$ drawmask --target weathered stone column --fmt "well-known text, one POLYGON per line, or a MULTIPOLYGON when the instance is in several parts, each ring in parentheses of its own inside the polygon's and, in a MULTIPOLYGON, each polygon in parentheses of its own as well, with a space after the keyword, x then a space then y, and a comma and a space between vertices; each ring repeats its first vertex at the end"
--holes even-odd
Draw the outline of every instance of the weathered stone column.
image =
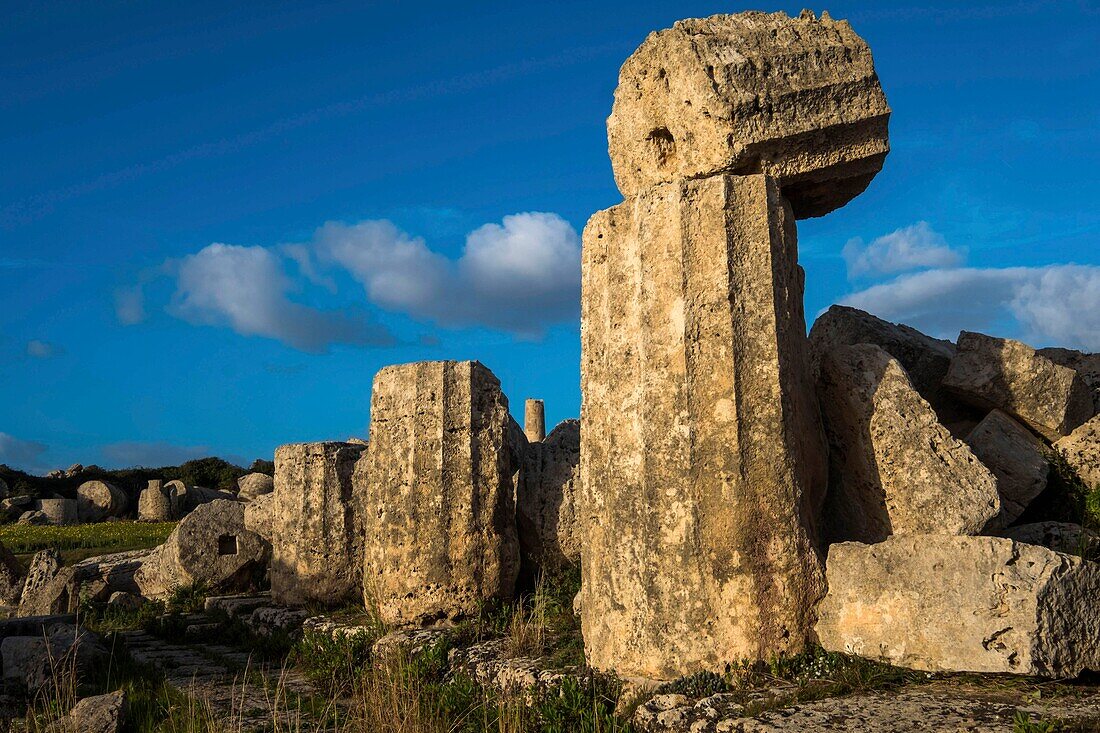
POLYGON ((483 605, 511 600, 520 565, 513 494, 525 442, 522 431, 508 413, 508 403, 494 374, 478 362, 419 362, 380 369, 373 384, 364 525, 365 537, 364 594, 367 605, 378 608, 385 623, 402 626, 418 626, 477 613, 483 605))
POLYGON ((608 128, 613 169, 626 202, 593 216, 584 231, 582 272, 582 395, 579 517, 583 582, 580 607, 588 663, 627 676, 667 679, 702 670, 719 670, 728 662, 801 652, 811 636, 814 605, 824 593, 824 575, 817 547, 817 528, 827 477, 824 435, 811 379, 803 304, 803 273, 797 262, 795 217, 823 215, 859 194, 883 164, 888 111, 866 46, 844 22, 781 14, 749 13, 685 21, 650 36, 622 67, 608 128))
POLYGON ((525 403, 525 420, 524 431, 528 441, 533 443, 543 441, 546 435, 545 424, 545 410, 544 401, 540 399, 527 399, 525 403))

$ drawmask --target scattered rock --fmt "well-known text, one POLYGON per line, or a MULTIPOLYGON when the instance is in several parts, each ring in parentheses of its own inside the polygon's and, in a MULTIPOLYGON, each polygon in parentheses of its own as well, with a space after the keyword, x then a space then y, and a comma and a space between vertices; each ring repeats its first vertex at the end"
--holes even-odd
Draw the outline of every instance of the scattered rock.
POLYGON ((244 622, 252 632, 261 637, 267 637, 277 632, 290 633, 300 628, 309 615, 307 611, 274 606, 267 606, 254 609, 244 622))
POLYGON ((175 497, 175 482, 170 482, 166 485, 162 480, 148 480, 146 488, 140 492, 138 506, 138 521, 159 522, 168 522, 177 519, 178 502, 175 497))
POLYGON ((877 545, 844 543, 831 546, 827 566, 829 591, 818 610, 817 633, 824 648, 882 660, 898 666, 937 672, 958 671, 1022 674, 1062 678, 1075 677, 1084 669, 1100 670, 1100 611, 1094 601, 1100 591, 1100 564, 1004 538, 919 535, 894 536, 877 545))
POLYGON ((67 525, 76 524, 80 522, 77 503, 73 500, 64 498, 39 499, 34 506, 46 519, 47 524, 54 525, 67 525))
POLYGON ((210 596, 205 599, 204 609, 207 613, 214 612, 221 612, 231 617, 247 617, 256 609, 270 605, 272 601, 270 594, 266 593, 258 594, 241 594, 222 596, 210 596))
POLYGON ((652 33, 621 67, 613 109, 607 125, 610 156, 617 185, 626 198, 656 184, 721 174, 759 172, 779 180, 797 218, 825 215, 861 193, 880 169, 888 151, 887 130, 890 111, 875 71, 870 50, 847 22, 809 16, 789 19, 785 13, 750 12, 677 21, 672 28, 652 33))
POLYGON ((270 546, 258 535, 244 528, 244 504, 235 501, 217 500, 198 507, 180 522, 166 542, 155 550, 136 573, 135 579, 143 595, 150 598, 167 596, 173 589, 200 583, 213 593, 248 589, 265 568, 270 554, 270 546))
POLYGON ((27 572, 17 558, 0 542, 0 606, 17 606, 20 602, 27 572))
POLYGON ((107 605, 112 608, 125 611, 137 611, 147 603, 146 599, 138 594, 122 591, 116 591, 111 594, 108 600, 107 605))
POLYGON ((271 508, 273 553, 270 573, 272 596, 279 603, 290 605, 313 603, 336 606, 361 597, 363 585, 363 499, 367 485, 353 482, 353 472, 364 451, 364 446, 338 442, 287 444, 276 449, 274 502, 271 508))
POLYGON ((145 563, 155 556, 156 549, 140 549, 87 558, 73 565, 76 580, 82 587, 86 596, 91 589, 97 600, 107 600, 113 592, 141 594, 135 575, 145 563))
POLYGON ((274 489, 274 480, 271 476, 261 473, 251 473, 239 478, 237 482, 238 488, 238 498, 246 501, 250 501, 260 496, 271 493, 274 489))
POLYGON ((564 421, 540 442, 530 442, 527 448, 516 494, 517 502, 516 508, 520 545, 525 565, 554 573, 580 562, 581 538, 576 525, 576 497, 580 451, 580 421, 574 419, 564 421))
POLYGON ((1059 440, 1054 444, 1088 487, 1093 488, 1100 487, 1100 414, 1074 430, 1070 435, 1059 440))
POLYGON ((8 485, 4 479, 0 476, 0 500, 7 499, 10 494, 10 489, 8 485))
POLYGON ((1001 531, 999 535, 1019 542, 1045 547, 1057 552, 1089 558, 1094 558, 1100 550, 1100 536, 1076 524, 1051 521, 1013 526, 1001 531))
POLYGON ((49 517, 41 511, 36 510, 32 511, 27 511, 20 515, 17 523, 20 524, 36 526, 44 526, 50 524, 49 517))
POLYGON ((35 604, 35 597, 41 589, 49 584, 61 569, 61 559, 59 553, 51 548, 37 552, 30 562, 21 596, 19 616, 26 616, 41 615, 28 612, 31 606, 35 604))
POLYGON ((10 689, 16 689, 32 696, 41 690, 66 689, 70 683, 77 685, 91 674, 92 669, 107 656, 107 651, 95 634, 71 624, 54 624, 37 636, 9 636, 0 641, 4 683, 10 689))
POLYGON ((98 480, 83 482, 77 489, 77 499, 78 515, 81 522, 98 522, 110 517, 119 516, 127 509, 128 501, 126 494, 116 486, 107 482, 98 480))
MULTIPOLYGON (((427 628, 429 629, 403 630, 391 632, 382 636, 372 645, 371 652, 372 659, 391 659, 397 657, 411 659, 424 652, 454 637, 455 633, 453 629, 443 628, 427 628)), ((368 627, 359 627, 365 630, 368 627)))
POLYGON ((1056 364, 1022 342, 963 331, 959 338, 956 355, 943 382, 944 387, 979 408, 1004 410, 1050 441, 1055 441, 1068 434, 1092 416, 1093 406, 1091 391, 1074 370, 1056 364))
POLYGON ((555 668, 546 659, 510 656, 507 651, 507 639, 494 639, 464 647, 458 647, 448 651, 448 661, 452 674, 459 672, 464 673, 482 685, 506 694, 525 693, 530 694, 556 686, 569 677, 577 678, 586 675, 585 671, 575 666, 555 668))
POLYGON ((50 725, 45 733, 120 733, 123 729, 128 709, 126 693, 122 690, 107 694, 84 698, 78 702, 66 717, 50 725))
POLYGON ((19 519, 34 503, 33 497, 26 495, 11 497, 0 500, 0 521, 11 521, 19 519))
POLYGON ((1025 427, 1000 410, 993 410, 970 432, 965 441, 975 455, 996 476, 1001 505, 1000 513, 987 525, 987 529, 1003 528, 1014 522, 1034 499, 1046 488, 1049 469, 1045 445, 1025 427))
POLYGON ((875 543, 893 534, 978 534, 1000 510, 996 479, 963 442, 952 437, 927 403, 913 388, 902 365, 877 345, 864 344, 838 347, 822 357, 818 389, 830 448, 830 487, 825 509, 825 537, 828 543, 852 540, 875 543))
POLYGON ((379 608, 383 622, 397 626, 420 626, 439 620, 478 614, 484 606, 511 600, 520 562, 513 499, 523 448, 521 431, 509 414, 507 400, 495 375, 478 362, 419 362, 382 368, 376 376, 373 387, 365 505, 373 509, 364 513, 365 557, 364 592, 370 606, 379 608))

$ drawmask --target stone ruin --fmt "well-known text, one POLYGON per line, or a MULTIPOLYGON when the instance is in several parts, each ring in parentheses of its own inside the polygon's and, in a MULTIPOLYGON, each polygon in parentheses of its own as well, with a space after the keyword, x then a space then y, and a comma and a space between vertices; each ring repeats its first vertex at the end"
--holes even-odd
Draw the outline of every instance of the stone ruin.
MULTIPOLYGON (((538 575, 580 569, 582 588, 576 600, 588 665, 626 677, 661 681, 800 652, 813 644, 921 670, 1069 676, 1100 668, 1100 566, 1093 562, 1100 540, 1087 529, 1043 514, 1056 455, 1089 486, 1100 486, 1100 356, 963 332, 955 344, 847 307, 833 306, 806 332, 796 221, 836 210, 863 191, 884 163, 890 113, 867 47, 846 22, 803 15, 747 13, 683 21, 651 35, 623 65, 608 126, 609 152, 623 202, 591 217, 582 236, 581 417, 546 431, 544 402, 527 399, 522 427, 513 419, 499 380, 479 361, 434 361, 385 367, 373 379, 369 439, 285 445, 276 451, 274 476, 243 476, 236 495, 152 480, 136 509, 144 521, 182 520, 166 544, 154 550, 88 559, 67 570, 47 551, 26 570, 0 546, 0 600, 30 613, 70 613, 79 597, 131 602, 198 580, 216 593, 252 590, 266 571, 273 603, 310 608, 360 602, 416 640, 511 600, 538 575)), ((46 498, 33 510, 44 517, 113 516, 123 504, 110 487, 88 483, 70 504, 46 498)), ((248 598, 224 600, 252 611, 248 598)))

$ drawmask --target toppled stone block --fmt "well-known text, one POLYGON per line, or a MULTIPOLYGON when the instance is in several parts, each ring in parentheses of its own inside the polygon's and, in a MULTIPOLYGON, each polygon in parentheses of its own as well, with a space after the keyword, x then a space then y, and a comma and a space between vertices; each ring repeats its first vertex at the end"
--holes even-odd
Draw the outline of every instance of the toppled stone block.
POLYGON ((963 442, 954 438, 939 422, 929 404, 913 389, 906 373, 897 360, 876 345, 839 346, 823 356, 819 379, 819 394, 830 447, 830 487, 825 506, 825 535, 828 543, 844 541, 878 542, 893 534, 977 534, 1001 511, 996 479, 963 442))
POLYGON ((591 674, 582 668, 574 666, 555 667, 549 659, 515 656, 509 652, 507 639, 492 639, 465 647, 458 647, 448 651, 448 663, 452 671, 462 672, 483 686, 505 694, 525 694, 530 701, 538 691, 552 688, 559 685, 568 678, 580 679, 591 674))
POLYGON ((75 731, 82 733, 120 733, 124 728, 128 710, 126 691, 120 690, 111 693, 82 698, 65 717, 50 724, 45 733, 71 733, 75 731))
POLYGON ((782 13, 749 12, 678 21, 672 28, 652 33, 622 66, 608 127, 609 149, 616 182, 624 197, 633 197, 652 185, 725 173, 762 173, 778 180, 797 218, 825 215, 861 193, 881 168, 888 150, 887 128, 890 111, 880 85, 869 48, 846 22, 807 15, 793 19, 782 13))
POLYGON ((959 671, 1020 674, 1053 677, 1074 677, 1084 670, 1100 670, 1100 611, 1094 601, 1100 591, 1100 565, 1033 545, 992 537, 914 535, 894 536, 877 545, 843 543, 830 547, 827 568, 829 592, 820 606, 817 633, 825 649, 854 654, 909 668, 936 672, 959 671))
POLYGON ((1059 451, 1088 487, 1093 488, 1100 487, 1100 414, 1077 428, 1069 435, 1055 442, 1054 446, 1059 451))
POLYGON ((167 485, 161 480, 149 480, 145 489, 139 494, 138 509, 138 521, 159 522, 174 521, 177 517, 178 503, 175 498, 175 488, 172 481, 167 485))
POLYGON ((98 480, 83 482, 77 489, 77 504, 79 520, 83 522, 98 522, 110 517, 121 516, 128 506, 128 498, 122 490, 113 484, 98 480))
POLYGON ((1100 536, 1078 524, 1052 521, 1046 521, 1013 526, 999 531, 998 535, 1023 543, 1041 546, 1062 553, 1095 559, 1100 551, 1100 536))
POLYGON ((811 379, 803 305, 803 274, 796 261, 795 219, 775 179, 758 174, 680 181, 647 189, 624 203, 593 215, 585 229, 582 253, 582 395, 579 521, 584 582, 579 603, 588 664, 624 676, 669 679, 704 670, 720 670, 727 662, 799 653, 809 641, 814 603, 825 590, 815 542, 826 477, 825 443, 811 379))
POLYGON ((274 481, 273 477, 262 473, 251 473, 239 478, 237 482, 238 488, 238 492, 237 497, 244 501, 251 501, 262 495, 268 494, 274 491, 274 481))
POLYGON ((82 595, 86 595, 89 590, 100 600, 108 599, 113 592, 139 593, 140 589, 136 580, 136 575, 140 568, 154 556, 155 549, 140 549, 87 558, 74 564, 75 580, 83 587, 82 595))
POLYGON ((1037 353, 1058 365, 1073 369, 1092 392, 1093 400, 1093 415, 1100 415, 1100 354, 1094 353, 1087 353, 1068 349, 1051 347, 1039 349, 1037 353))
POLYGON ((262 637, 268 637, 276 633, 292 633, 298 630, 309 616, 308 611, 275 606, 264 606, 254 610, 247 617, 244 623, 255 635, 262 637))
POLYGON ((204 611, 208 613, 215 612, 220 612, 232 617, 248 617, 257 609, 271 605, 272 599, 269 593, 254 593, 252 594, 238 594, 222 596, 208 596, 204 603, 204 611))
POLYGON ((26 570, 15 556, 7 547, 0 543, 0 606, 17 606, 20 601, 26 575, 26 570))
POLYGON ((49 626, 36 636, 9 636, 0 641, 0 655, 5 686, 32 696, 41 691, 52 691, 58 689, 70 689, 92 673, 92 669, 108 655, 99 637, 83 628, 72 624, 58 623, 49 626))
POLYGON ((260 536, 269 543, 273 543, 275 498, 274 492, 260 496, 245 504, 245 528, 250 531, 260 536))
POLYGON ((485 605, 511 600, 520 563, 513 498, 525 440, 522 431, 509 414, 507 400, 496 377, 479 362, 418 362, 384 368, 376 375, 373 387, 364 520, 365 551, 364 591, 368 606, 379 608, 383 622, 397 626, 415 626, 475 614, 485 605))
POLYGON ((275 453, 275 493, 271 509, 273 554, 270 574, 272 595, 276 602, 291 605, 302 605, 313 602, 333 606, 361 596, 363 579, 363 496, 367 486, 352 484, 354 469, 364 450, 364 446, 338 442, 292 444, 280 446, 275 453))
POLYGON ((970 433, 964 440, 975 455, 996 476, 1001 505, 1000 513, 987 525, 987 529, 1005 528, 1023 514, 1028 505, 1046 488, 1049 467, 1044 444, 1022 425, 1000 410, 992 410, 970 433))
POLYGON ((1022 342, 963 331, 959 336, 956 355, 943 382, 944 387, 979 408, 1003 410, 1052 442, 1067 435, 1093 415, 1092 393, 1074 369, 1059 366, 1022 342))
POLYGON ((240 591, 251 587, 265 568, 270 556, 270 546, 260 536, 244 528, 244 504, 234 501, 217 500, 198 507, 179 523, 166 542, 154 551, 135 574, 135 580, 143 595, 150 598, 167 596, 176 588, 202 584, 211 592, 227 592, 240 591))
POLYGON ((541 442, 530 443, 526 451, 516 495, 517 524, 521 549, 525 565, 550 573, 556 573, 580 563, 581 538, 576 525, 576 497, 580 451, 580 420, 566 420, 561 423, 541 442))
POLYGON ((27 511, 21 514, 17 522, 19 524, 38 526, 45 526, 50 524, 49 517, 41 511, 36 510, 32 511, 27 511))
POLYGON ((25 581, 23 585, 18 616, 48 615, 50 614, 35 614, 29 611, 36 603, 35 597, 44 587, 48 585, 59 572, 62 566, 60 555, 55 549, 51 548, 37 552, 29 564, 25 581))
POLYGON ((47 524, 56 526, 76 524, 80 522, 77 503, 73 499, 59 498, 39 499, 35 504, 36 510, 44 516, 47 524))

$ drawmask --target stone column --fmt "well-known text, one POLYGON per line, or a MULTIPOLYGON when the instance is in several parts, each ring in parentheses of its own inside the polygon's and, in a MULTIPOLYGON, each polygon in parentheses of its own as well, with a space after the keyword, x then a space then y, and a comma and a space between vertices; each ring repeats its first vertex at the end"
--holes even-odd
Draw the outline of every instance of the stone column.
POLYGON ((545 418, 544 401, 540 399, 527 399, 525 405, 525 422, 524 431, 528 441, 533 443, 542 442, 545 438, 545 418))
POLYGON ((585 231, 583 258, 581 503, 584 525, 582 619, 588 663, 629 676, 669 678, 705 669, 719 669, 727 662, 802 650, 811 626, 813 605, 824 592, 822 567, 814 546, 814 524, 827 479, 823 436, 810 380, 802 294, 803 276, 796 262, 794 217, 775 180, 764 176, 721 176, 659 185, 591 219, 585 231))

